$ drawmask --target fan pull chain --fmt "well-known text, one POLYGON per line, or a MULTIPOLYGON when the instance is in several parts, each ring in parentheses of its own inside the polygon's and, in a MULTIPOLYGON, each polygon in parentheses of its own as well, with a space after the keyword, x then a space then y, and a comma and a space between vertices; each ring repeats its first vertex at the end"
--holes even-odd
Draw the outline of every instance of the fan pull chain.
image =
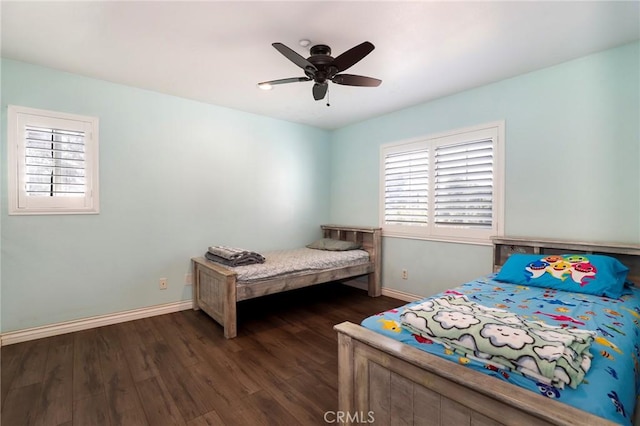
POLYGON ((330 94, 329 87, 327 87, 327 101, 326 106, 329 107, 330 107, 330 94))

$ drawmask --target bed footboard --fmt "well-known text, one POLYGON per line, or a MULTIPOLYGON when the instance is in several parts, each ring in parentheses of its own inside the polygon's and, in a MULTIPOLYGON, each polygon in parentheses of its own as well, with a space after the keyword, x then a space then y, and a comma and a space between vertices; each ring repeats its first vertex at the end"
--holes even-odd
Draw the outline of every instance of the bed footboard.
POLYGON ((236 337, 237 333, 236 305, 236 298, 237 286, 235 273, 223 267, 208 261, 204 258, 193 258, 194 271, 193 306, 194 310, 202 309, 216 321, 224 327, 224 334, 225 338, 231 338, 236 337))
POLYGON ((374 418, 376 424, 419 424, 442 425, 462 424, 489 425, 503 424, 508 425, 610 425, 614 424, 604 419, 493 378, 393 340, 350 322, 345 322, 335 326, 338 336, 339 412, 343 414, 344 424, 355 424, 353 419, 374 418))

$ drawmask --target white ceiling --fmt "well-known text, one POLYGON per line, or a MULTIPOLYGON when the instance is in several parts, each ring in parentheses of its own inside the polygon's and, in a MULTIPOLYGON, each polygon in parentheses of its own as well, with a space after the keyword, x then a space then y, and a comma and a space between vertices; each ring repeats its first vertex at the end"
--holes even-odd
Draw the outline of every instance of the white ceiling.
POLYGON ((2 56, 101 79, 263 115, 330 129, 555 64, 640 39, 640 2, 576 1, 555 2, 353 1, 261 1, 83 2, 24 2, 2 0, 1 27, 2 56), (303 72, 270 45, 280 41, 307 58, 309 51, 298 44, 302 38, 331 46, 334 57, 365 40, 377 46, 373 52, 349 69, 349 73, 379 78, 384 82, 377 88, 352 87, 330 84, 330 107, 323 101, 314 101, 311 92, 312 82, 280 85, 270 92, 259 90, 255 83, 267 80, 303 76, 303 72))

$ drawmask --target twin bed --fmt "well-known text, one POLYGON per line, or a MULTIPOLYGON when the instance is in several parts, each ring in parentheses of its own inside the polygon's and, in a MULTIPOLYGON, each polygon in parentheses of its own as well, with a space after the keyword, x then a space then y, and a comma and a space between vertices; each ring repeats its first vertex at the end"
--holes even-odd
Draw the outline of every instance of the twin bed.
POLYGON ((349 227, 333 225, 321 225, 323 238, 333 241, 344 241, 360 247, 353 250, 323 250, 307 248, 265 253, 267 260, 264 264, 230 267, 200 257, 192 259, 194 268, 194 280, 193 303, 194 309, 202 309, 223 327, 225 338, 234 338, 237 334, 237 302, 267 295, 323 283, 366 275, 368 276, 368 294, 373 297, 381 295, 381 228, 363 227, 349 227))
MULTIPOLYGON (((409 331, 402 321, 407 322, 405 309, 425 305, 425 299, 365 319, 361 325, 346 322, 336 326, 339 340, 339 410, 346 413, 370 413, 378 424, 440 424, 444 425, 545 424, 576 425, 595 424, 640 424, 634 414, 640 359, 640 290, 627 284, 618 299, 541 287, 497 281, 495 276, 487 276, 433 297, 439 300, 462 296, 482 306, 513 312, 532 321, 540 321, 564 329, 595 330, 590 350, 593 356, 586 379, 574 389, 527 378, 498 364, 479 359, 435 343, 425 335, 409 331)), ((528 253, 551 258, 557 255, 582 262, 598 253, 617 258, 629 268, 628 280, 640 284, 640 246, 610 245, 517 239, 494 239, 494 270, 499 270, 511 255, 528 253)), ((583 271, 585 263, 581 263, 578 289, 585 290, 594 286, 589 279, 595 275, 583 271)), ((563 283, 571 283, 568 273, 558 275, 563 283)), ((530 267, 527 274, 537 274, 530 267)))

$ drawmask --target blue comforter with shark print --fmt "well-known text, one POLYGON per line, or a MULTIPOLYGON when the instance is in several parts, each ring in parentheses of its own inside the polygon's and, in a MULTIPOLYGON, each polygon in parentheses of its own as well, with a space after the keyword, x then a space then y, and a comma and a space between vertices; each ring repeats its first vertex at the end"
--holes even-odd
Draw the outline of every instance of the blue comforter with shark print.
POLYGON ((362 322, 363 326, 402 342, 500 379, 560 401, 617 423, 631 425, 636 398, 639 391, 640 353, 640 289, 626 287, 623 295, 618 299, 533 287, 529 287, 494 281, 492 276, 475 280, 458 287, 419 301, 369 317, 362 322), (471 301, 483 306, 505 310, 531 321, 540 321, 554 327, 595 331, 595 336, 590 348, 591 366, 582 383, 575 389, 568 387, 561 389, 546 382, 538 381, 512 370, 508 371, 463 355, 403 326, 401 316, 406 309, 416 306, 430 299, 444 297, 450 295, 464 295, 471 301))

